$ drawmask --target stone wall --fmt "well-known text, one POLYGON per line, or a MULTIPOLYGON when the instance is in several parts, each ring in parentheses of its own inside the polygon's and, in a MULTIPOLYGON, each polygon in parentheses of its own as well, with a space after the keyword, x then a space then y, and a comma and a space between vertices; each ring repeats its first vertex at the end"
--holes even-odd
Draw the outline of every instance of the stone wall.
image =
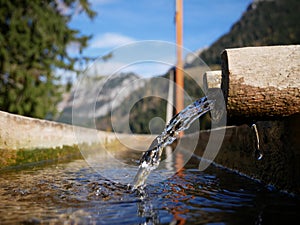
MULTIPOLYGON (((258 160, 255 155, 256 148, 255 137, 255 133, 248 125, 234 126, 226 128, 225 137, 221 147, 214 162, 222 166, 233 170, 237 172, 259 180, 266 184, 270 184, 281 190, 286 190, 293 193, 300 194, 300 140, 299 136, 300 132, 300 114, 296 114, 279 120, 269 121, 262 121, 256 122, 260 139, 260 149, 263 154, 262 160, 258 160)), ((202 131, 200 134, 198 145, 195 151, 195 155, 202 156, 206 146, 211 131, 202 131)), ((187 136, 184 138, 190 138, 187 136)))

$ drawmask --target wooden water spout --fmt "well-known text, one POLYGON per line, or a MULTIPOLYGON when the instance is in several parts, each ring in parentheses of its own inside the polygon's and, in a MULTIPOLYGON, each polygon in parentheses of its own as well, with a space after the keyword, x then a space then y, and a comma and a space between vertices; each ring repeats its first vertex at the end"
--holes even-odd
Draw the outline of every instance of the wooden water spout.
MULTIPOLYGON (((288 116, 296 113, 300 113, 300 45, 289 45, 285 46, 248 47, 243 48, 227 49, 223 51, 221 55, 222 63, 222 74, 221 85, 227 105, 227 112, 230 117, 266 118, 269 117, 288 116)), ((210 76, 218 76, 216 75, 210 74, 210 76)), ((208 82, 213 79, 209 78, 208 82)))

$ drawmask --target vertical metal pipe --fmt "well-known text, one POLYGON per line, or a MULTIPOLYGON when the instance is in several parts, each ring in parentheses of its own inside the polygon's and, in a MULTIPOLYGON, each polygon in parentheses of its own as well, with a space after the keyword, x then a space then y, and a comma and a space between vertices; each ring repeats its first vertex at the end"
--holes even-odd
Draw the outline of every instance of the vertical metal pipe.
POLYGON ((183 91, 184 87, 184 83, 183 62, 182 56, 183 52, 182 53, 183 42, 183 0, 176 0, 176 12, 175 16, 176 26, 176 34, 177 54, 176 77, 176 108, 177 112, 181 111, 184 107, 184 93, 183 91))

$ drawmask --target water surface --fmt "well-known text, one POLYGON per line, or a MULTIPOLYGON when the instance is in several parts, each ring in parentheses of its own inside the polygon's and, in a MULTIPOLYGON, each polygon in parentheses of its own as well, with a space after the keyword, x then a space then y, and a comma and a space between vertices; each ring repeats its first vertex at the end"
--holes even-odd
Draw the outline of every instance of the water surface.
POLYGON ((294 221, 300 221, 298 213, 299 199, 273 190, 257 182, 212 165, 203 172, 197 171, 198 161, 195 157, 183 169, 167 180, 156 184, 146 186, 143 193, 136 191, 132 192, 126 185, 107 180, 88 166, 84 160, 80 160, 41 167, 32 167, 20 170, 5 171, 0 173, 0 212, 1 224, 132 224, 290 224, 294 221))

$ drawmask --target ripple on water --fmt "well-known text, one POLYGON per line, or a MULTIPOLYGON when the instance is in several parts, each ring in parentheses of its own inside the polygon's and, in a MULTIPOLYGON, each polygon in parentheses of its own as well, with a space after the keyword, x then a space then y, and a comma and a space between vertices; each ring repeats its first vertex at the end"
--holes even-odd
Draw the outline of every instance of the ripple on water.
POLYGON ((146 186, 143 192, 133 191, 127 185, 107 180, 86 165, 82 159, 70 163, 60 164, 37 169, 33 168, 19 171, 10 171, 0 174, 0 216, 2 224, 27 223, 45 223, 60 224, 64 222, 68 224, 140 224, 144 223, 161 224, 168 224, 173 221, 184 221, 188 224, 206 223, 247 224, 253 224, 257 221, 265 221, 274 224, 281 222, 288 222, 292 219, 300 220, 297 209, 300 200, 264 188, 261 184, 213 166, 202 172, 191 168, 194 164, 188 164, 186 169, 164 181, 156 184, 146 186))

